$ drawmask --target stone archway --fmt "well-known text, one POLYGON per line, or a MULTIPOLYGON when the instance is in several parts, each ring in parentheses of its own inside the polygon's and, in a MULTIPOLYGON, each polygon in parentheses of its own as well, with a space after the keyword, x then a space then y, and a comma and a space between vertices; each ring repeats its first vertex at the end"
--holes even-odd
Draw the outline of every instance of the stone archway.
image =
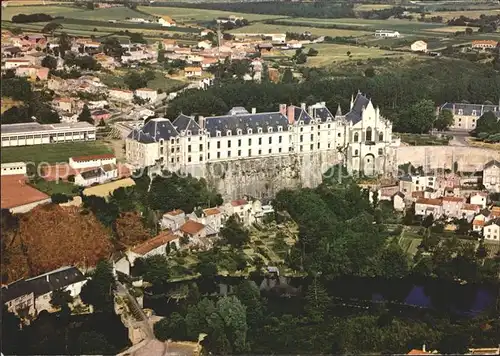
POLYGON ((364 156, 362 164, 363 170, 363 174, 368 177, 377 175, 376 174, 376 165, 375 158, 373 154, 368 154, 364 156))

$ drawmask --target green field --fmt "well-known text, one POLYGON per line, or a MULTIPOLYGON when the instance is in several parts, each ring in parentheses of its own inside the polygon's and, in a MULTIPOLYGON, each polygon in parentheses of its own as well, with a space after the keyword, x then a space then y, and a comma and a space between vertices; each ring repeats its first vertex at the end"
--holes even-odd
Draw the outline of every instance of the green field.
POLYGON ((48 181, 41 179, 31 183, 35 188, 49 195, 58 194, 64 194, 70 196, 77 195, 79 191, 79 187, 71 183, 60 181, 48 181))
MULTIPOLYGON (((157 71, 153 80, 149 81, 147 87, 156 90, 160 89, 167 93, 173 91, 177 90, 187 84, 182 81, 169 78, 165 77, 164 73, 157 71)), ((116 71, 111 74, 103 73, 99 75, 102 82, 108 86, 114 88, 126 88, 124 81, 125 71, 116 71)))
MULTIPOLYGON (((17 6, 15 7, 9 6, 5 8, 2 8, 1 15, 1 19, 4 20, 10 21, 13 16, 20 14, 26 14, 43 13, 54 16, 58 16, 71 17, 76 16, 80 13, 84 14, 88 12, 89 10, 68 6, 17 6)), ((24 25, 23 23, 18 25, 24 25)))
POLYGON ((371 35, 371 33, 367 31, 342 29, 335 29, 311 27, 300 27, 289 25, 280 25, 259 23, 255 23, 248 26, 243 27, 230 31, 230 33, 253 33, 257 34, 262 33, 270 33, 268 34, 276 33, 297 32, 301 33, 307 31, 314 35, 318 36, 345 37, 358 37, 362 36, 371 35))
POLYGON ((201 21, 211 21, 219 17, 227 17, 232 15, 236 16, 243 17, 249 21, 260 21, 268 19, 282 18, 284 16, 265 15, 257 14, 237 13, 214 10, 208 10, 188 8, 145 6, 139 6, 138 10, 157 16, 169 16, 178 22, 185 22, 185 23, 201 21))
POLYGON ((63 143, 40 145, 13 147, 6 147, 2 148, 1 157, 1 163, 16 162, 33 162, 37 164, 44 162, 52 164, 63 162, 67 163, 69 158, 70 157, 77 156, 101 154, 112 153, 112 149, 103 143, 98 141, 92 142, 81 142, 63 143))

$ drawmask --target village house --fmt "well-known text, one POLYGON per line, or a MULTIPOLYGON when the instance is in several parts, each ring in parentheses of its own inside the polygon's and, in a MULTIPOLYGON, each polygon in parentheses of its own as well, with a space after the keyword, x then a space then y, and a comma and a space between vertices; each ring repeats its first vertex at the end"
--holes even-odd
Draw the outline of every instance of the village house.
POLYGON ((405 175, 405 176, 400 177, 399 182, 400 191, 405 194, 410 194, 416 191, 424 191, 428 188, 436 189, 436 177, 434 176, 405 175))
POLYGON ((81 171, 75 175, 74 180, 74 184, 76 185, 85 187, 97 184, 101 184, 113 178, 117 178, 118 174, 116 165, 111 164, 109 165, 104 165, 104 166, 81 171))
POLYGON ((201 63, 202 69, 207 69, 213 66, 218 63, 218 59, 216 58, 209 57, 205 57, 201 63))
MULTIPOLYGON (((20 280, 12 283, 2 288, 2 303, 6 305, 8 310, 20 316, 25 317, 29 316, 34 317, 44 310, 51 312, 56 310, 50 305, 51 293, 56 290, 60 290, 69 291, 73 299, 78 297, 83 286, 88 281, 80 270, 74 267, 63 267, 58 269, 32 278, 20 280)), ((78 300, 73 303, 77 304, 78 300)))
POLYGON ((242 199, 237 199, 239 200, 234 200, 225 204, 224 204, 222 208, 225 214, 229 217, 233 215, 237 215, 240 221, 245 225, 250 225, 255 221, 251 221, 251 214, 252 204, 247 201, 248 200, 242 199))
POLYGON ((486 112, 490 111, 494 113, 500 119, 500 105, 482 104, 456 103, 444 103, 439 109, 439 111, 445 110, 449 110, 452 112, 454 119, 453 125, 449 127, 452 129, 463 130, 469 131, 475 129, 478 119, 486 112))
POLYGON ((398 31, 388 30, 376 30, 375 33, 375 37, 390 38, 398 38, 401 36, 399 32, 398 31))
POLYGON ((177 43, 176 40, 172 39, 162 39, 162 41, 160 42, 164 50, 171 50, 177 47, 177 43))
POLYGON ((126 102, 132 103, 134 93, 133 92, 129 90, 117 89, 110 89, 109 92, 109 99, 112 100, 126 102))
POLYGON ((419 40, 412 43, 410 47, 413 52, 427 52, 427 44, 425 41, 419 40))
POLYGON ((479 205, 473 204, 464 204, 461 209, 461 218, 464 218, 469 222, 473 221, 474 217, 480 212, 481 208, 479 205))
POLYGON ((148 88, 142 88, 135 90, 135 96, 136 96, 151 103, 155 102, 157 100, 158 96, 157 90, 148 88))
POLYGON ((442 213, 448 217, 455 217, 460 218, 461 216, 461 210, 465 202, 465 198, 461 197, 443 197, 441 198, 442 204, 442 213))
POLYGON ((102 67, 106 69, 110 69, 112 70, 116 67, 116 63, 114 58, 110 56, 106 55, 102 53, 98 53, 100 54, 96 54, 94 57, 99 64, 101 64, 102 67))
POLYGON ((472 48, 475 49, 482 49, 480 50, 492 49, 496 48, 498 44, 498 42, 494 40, 475 40, 473 41, 472 42, 472 48))
POLYGON ((91 112, 91 116, 94 121, 94 124, 97 125, 103 121, 105 122, 106 121, 111 117, 111 113, 107 110, 103 109, 96 109, 98 110, 94 110, 91 112))
POLYGON ((162 229, 168 229, 175 232, 176 231, 180 229, 180 228, 184 223, 186 219, 186 215, 184 211, 179 209, 164 213, 160 222, 160 225, 162 229))
POLYGON ((185 75, 185 77, 199 77, 202 75, 203 71, 200 67, 185 67, 184 71, 185 75))
POLYGON ((93 168, 102 166, 108 164, 116 164, 116 159, 115 155, 111 154, 103 154, 99 155, 78 156, 69 158, 69 163, 70 167, 74 169, 78 169, 93 168))
POLYGON ((189 219, 177 230, 176 234, 180 236, 185 236, 189 237, 189 241, 195 243, 206 237, 207 233, 205 225, 193 220, 189 219))
POLYGON ((474 217, 472 223, 473 231, 475 232, 482 233, 484 225, 485 225, 488 220, 489 222, 490 212, 486 209, 482 209, 479 214, 474 217))
POLYGON ((484 225, 483 232, 483 237, 487 240, 498 241, 500 238, 500 218, 496 218, 489 221, 484 225))
POLYGON ((418 198, 415 204, 415 216, 427 216, 432 214, 434 218, 438 218, 442 216, 443 212, 443 204, 440 199, 436 199, 418 198))
POLYGON ((171 17, 167 16, 162 16, 158 19, 158 23, 162 25, 164 27, 169 27, 176 26, 176 23, 171 17))
POLYGON ((60 98, 55 98, 52 102, 52 106, 55 110, 64 112, 65 113, 77 113, 77 109, 76 104, 74 99, 69 97, 58 97, 60 98))
POLYGON ((1 176, 8 175, 26 175, 27 171, 27 164, 24 162, 14 162, 10 163, 1 163, 0 168, 1 166, 1 176))
POLYGON ((399 192, 397 192, 393 197, 392 199, 393 203, 393 207, 395 211, 397 211, 401 212, 405 210, 406 205, 405 200, 405 196, 403 193, 399 192))
POLYGON ((487 204, 487 202, 488 194, 484 192, 474 192, 476 193, 472 193, 470 197, 470 204, 477 205, 478 205, 482 208, 486 208, 487 204))
POLYGON ((44 81, 48 79, 49 71, 49 69, 44 67, 33 65, 23 65, 15 68, 15 72, 16 76, 23 77, 27 77, 33 82, 37 80, 44 81))
POLYGON ((212 43, 209 41, 206 40, 198 42, 197 47, 200 48, 204 49, 208 49, 212 47, 212 43))
POLYGON ((484 166, 483 171, 483 184, 486 189, 491 192, 500 192, 500 162, 496 160, 488 161, 484 166))
POLYGON ((6 69, 14 69, 21 66, 29 66, 35 64, 30 60, 23 57, 24 58, 17 58, 7 59, 3 61, 3 67, 6 69))

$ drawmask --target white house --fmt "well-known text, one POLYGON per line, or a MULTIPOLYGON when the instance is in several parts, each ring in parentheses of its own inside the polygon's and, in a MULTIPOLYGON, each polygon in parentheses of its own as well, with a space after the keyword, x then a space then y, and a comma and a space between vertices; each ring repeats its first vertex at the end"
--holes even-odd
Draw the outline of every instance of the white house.
POLYGON ((12 163, 2 163, 1 166, 1 176, 10 175, 26 175, 27 171, 27 164, 24 162, 14 162, 12 163))
POLYGON ((484 226, 483 233, 483 237, 487 240, 498 241, 500 238, 500 218, 496 218, 498 219, 491 220, 487 222, 484 226))
POLYGON ((222 208, 227 217, 229 217, 233 215, 237 215, 242 223, 245 225, 249 225, 254 222, 251 220, 251 214, 252 204, 244 199, 237 199, 239 200, 234 200, 225 204, 224 204, 222 208))
POLYGON ((487 204, 487 200, 488 194, 484 192, 475 192, 477 193, 473 193, 470 197, 470 204, 478 205, 482 208, 485 208, 487 204))
POLYGON ((485 212, 485 214, 481 213, 475 216, 473 219, 472 223, 473 231, 480 233, 483 231, 484 226, 488 220, 489 214, 485 212))
POLYGON ((85 187, 90 186, 96 184, 101 184, 108 180, 103 170, 99 167, 83 171, 75 175, 74 184, 85 187))
POLYGON ((473 221, 474 217, 480 212, 481 208, 479 205, 471 204, 464 204, 461 209, 461 212, 460 217, 465 219, 469 222, 473 221))
POLYGON ((110 89, 108 94, 110 100, 120 101, 132 103, 134 93, 133 92, 129 90, 117 89, 110 89))
POLYGON ((488 191, 495 192, 500 192, 500 162, 496 160, 492 160, 485 164, 483 171, 483 184, 488 191))
POLYGON ((198 77, 202 75, 203 71, 201 67, 185 67, 184 72, 186 77, 198 77))
POLYGON ((186 219, 186 215, 184 211, 179 209, 164 213, 161 222, 160 220, 160 225, 162 229, 168 229, 172 231, 177 231, 184 223, 186 219))
POLYGON ((46 310, 50 312, 55 311, 50 304, 52 292, 59 289, 70 292, 70 294, 73 298, 77 298, 81 292, 82 286, 88 281, 80 270, 74 267, 63 267, 56 270, 28 279, 20 280, 12 283, 2 288, 2 302, 7 305, 8 310, 14 313, 24 315, 24 313, 34 317, 42 311, 46 310))
POLYGON ((206 41, 202 41, 198 42, 197 47, 204 49, 208 49, 212 48, 212 45, 210 41, 204 40, 206 41))
POLYGON ((78 156, 69 158, 69 164, 71 168, 76 169, 94 168, 109 164, 116 164, 116 159, 115 155, 111 154, 103 154, 99 155, 78 156))
POLYGON ((440 199, 436 199, 418 198, 415 204, 415 215, 420 216, 427 216, 431 214, 436 218, 440 217, 443 213, 442 201, 440 199))
POLYGON ((4 68, 7 69, 14 69, 21 66, 31 65, 33 64, 31 60, 22 58, 14 58, 12 59, 6 59, 4 62, 4 68))
POLYGON ((164 27, 171 27, 176 25, 176 23, 171 17, 167 16, 163 16, 158 19, 158 23, 160 24, 164 27))
POLYGON ((410 47, 412 51, 417 52, 427 52, 427 44, 425 41, 419 40, 412 43, 410 47))
POLYGON ((158 96, 157 90, 148 88, 142 88, 135 90, 135 96, 136 96, 151 103, 155 102, 157 100, 158 96))
POLYGON ((405 209, 405 196, 403 193, 399 192, 397 192, 393 197, 393 206, 394 210, 399 211, 404 211, 405 209))
POLYGON ((398 38, 401 36, 399 32, 398 31, 386 30, 376 30, 375 33, 375 37, 392 38, 398 38))

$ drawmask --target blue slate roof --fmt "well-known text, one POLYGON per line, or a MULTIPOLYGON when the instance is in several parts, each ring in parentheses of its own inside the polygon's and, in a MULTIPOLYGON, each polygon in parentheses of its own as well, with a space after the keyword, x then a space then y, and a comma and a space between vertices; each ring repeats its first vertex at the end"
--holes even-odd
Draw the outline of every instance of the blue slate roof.
POLYGON ((370 101, 370 100, 360 93, 359 92, 356 96, 352 109, 346 114, 346 119, 354 124, 359 123, 362 119, 362 113, 363 109, 367 106, 370 101))
POLYGON ((156 118, 149 121, 140 129, 136 129, 131 132, 128 136, 128 138, 134 139, 142 143, 151 143, 159 141, 160 139, 169 140, 170 138, 178 136, 179 134, 175 128, 170 121, 170 120, 162 118, 156 118))
POLYGON ((200 126, 196 123, 194 119, 188 116, 181 114, 173 121, 173 125, 177 131, 177 132, 186 131, 190 131, 192 136, 193 135, 197 135, 199 134, 201 130, 200 126))
POLYGON ((298 123, 302 120, 303 124, 309 124, 312 119, 310 115, 308 114, 306 110, 305 110, 300 107, 294 107, 294 114, 295 122, 298 123))
POLYGON ((278 132, 278 126, 282 126, 283 131, 288 131, 288 119, 279 112, 259 113, 252 114, 242 108, 233 108, 228 114, 223 116, 207 117, 205 120, 205 128, 212 137, 216 136, 217 131, 220 131, 221 136, 227 136, 228 131, 233 135, 237 135, 238 130, 242 130, 242 134, 247 134, 250 128, 254 134, 258 133, 258 128, 262 128, 262 133, 267 133, 269 127, 273 127, 273 132, 278 132))
POLYGON ((478 117, 482 116, 485 112, 490 111, 494 113, 498 117, 500 117, 500 105, 477 104, 459 103, 446 103, 440 107, 443 109, 447 109, 451 111, 455 115, 475 116, 478 117), (459 114, 459 110, 463 110, 461 114, 459 114))

